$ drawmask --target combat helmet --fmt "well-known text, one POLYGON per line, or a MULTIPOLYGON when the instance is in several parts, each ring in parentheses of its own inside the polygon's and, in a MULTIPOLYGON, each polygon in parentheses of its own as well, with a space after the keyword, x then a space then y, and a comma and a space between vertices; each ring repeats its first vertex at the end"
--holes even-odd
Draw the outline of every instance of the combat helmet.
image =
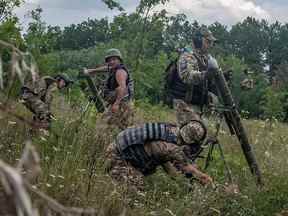
POLYGON ((213 36, 212 32, 206 27, 204 26, 202 27, 198 30, 202 36, 203 37, 209 40, 210 41, 214 41, 214 42, 218 40, 213 36))
POLYGON ((204 140, 206 136, 207 132, 207 130, 205 126, 202 122, 197 112, 193 110, 193 108, 189 106, 182 100, 174 100, 174 104, 176 108, 176 113, 177 125, 179 129, 178 134, 180 138, 180 140, 184 141, 187 144, 192 144, 197 143, 204 140))
POLYGON ((105 62, 107 62, 109 58, 114 57, 118 57, 122 63, 123 60, 122 55, 120 51, 120 50, 114 48, 110 48, 112 49, 107 50, 105 57, 105 62))
POLYGON ((201 28, 197 29, 193 35, 193 41, 196 48, 201 48, 202 46, 202 42, 203 38, 205 38, 209 41, 212 42, 216 42, 217 40, 213 35, 212 33, 207 27, 203 26, 201 28))
POLYGON ((75 82, 71 79, 70 78, 66 73, 60 73, 62 74, 57 74, 54 78, 57 80, 63 79, 64 80, 66 84, 64 85, 69 86, 67 85, 72 84, 75 82))

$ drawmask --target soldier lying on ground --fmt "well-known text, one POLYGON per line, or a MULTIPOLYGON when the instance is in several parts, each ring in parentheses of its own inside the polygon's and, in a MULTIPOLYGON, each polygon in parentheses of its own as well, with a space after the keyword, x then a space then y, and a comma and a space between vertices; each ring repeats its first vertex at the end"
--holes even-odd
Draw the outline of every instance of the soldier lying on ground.
POLYGON ((33 83, 26 83, 21 89, 20 95, 20 99, 22 99, 23 103, 34 115, 33 120, 36 126, 40 128, 47 129, 50 127, 51 117, 51 112, 50 107, 53 97, 53 91, 57 89, 62 89, 66 87, 73 82, 66 74, 60 74, 53 77, 49 76, 45 76, 39 79, 33 83))
POLYGON ((106 157, 107 161, 106 168, 113 180, 126 183, 139 189, 143 189, 143 177, 155 173, 157 166, 162 166, 167 173, 171 175, 175 175, 177 170, 182 172, 187 177, 192 175, 199 180, 203 184, 213 183, 211 177, 199 170, 194 163, 189 161, 189 155, 186 154, 188 148, 190 152, 197 152, 206 137, 206 128, 197 114, 182 101, 177 104, 177 118, 178 124, 177 126, 165 123, 147 123, 137 127, 129 128, 119 133, 114 142, 110 144, 106 152, 106 157))
POLYGON ((105 85, 106 89, 104 91, 104 100, 108 103, 109 107, 108 111, 105 115, 107 119, 108 124, 112 124, 117 125, 120 129, 124 129, 128 127, 131 123, 133 115, 132 105, 132 101, 134 93, 133 81, 129 72, 127 68, 123 63, 123 59, 121 53, 118 49, 109 49, 106 54, 105 59, 106 65, 93 69, 84 69, 83 73, 87 75, 91 75, 95 74, 99 72, 108 72, 109 74, 108 78, 105 85))

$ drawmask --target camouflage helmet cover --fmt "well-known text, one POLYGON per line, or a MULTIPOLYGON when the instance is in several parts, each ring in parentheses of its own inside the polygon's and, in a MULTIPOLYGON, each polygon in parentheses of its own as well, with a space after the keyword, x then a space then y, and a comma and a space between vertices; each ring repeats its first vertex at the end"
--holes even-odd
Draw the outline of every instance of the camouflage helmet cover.
POLYGON ((122 61, 122 55, 120 51, 120 50, 113 48, 108 50, 107 51, 105 57, 105 62, 107 62, 109 58, 113 57, 117 57, 121 60, 119 61, 122 61))
POLYGON ((179 131, 179 133, 184 142, 188 144, 192 144, 197 143, 205 138, 206 135, 206 131, 202 124, 200 122, 192 121, 191 122, 182 127, 179 131))

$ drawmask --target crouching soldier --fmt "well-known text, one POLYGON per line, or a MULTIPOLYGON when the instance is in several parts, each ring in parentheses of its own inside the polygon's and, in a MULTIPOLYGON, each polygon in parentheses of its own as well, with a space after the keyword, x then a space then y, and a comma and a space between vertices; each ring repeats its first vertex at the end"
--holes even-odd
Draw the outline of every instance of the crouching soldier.
POLYGON ((69 78, 67 74, 60 74, 53 77, 49 76, 45 76, 32 83, 28 83, 21 87, 20 98, 25 106, 34 114, 33 118, 33 122, 37 128, 42 129, 49 129, 52 115, 51 112, 50 107, 53 97, 53 91, 57 89, 62 89, 66 87, 71 83, 74 83, 69 78))
POLYGON ((107 164, 106 168, 113 180, 120 182, 124 182, 141 190, 143 187, 143 177, 155 173, 157 166, 162 166, 165 171, 170 175, 175 175, 178 171, 182 172, 185 176, 193 176, 199 180, 202 184, 207 184, 212 183, 212 178, 198 169, 189 159, 191 152, 196 154, 206 136, 206 129, 199 116, 182 101, 177 107, 177 116, 178 126, 165 123, 147 123, 137 127, 129 128, 119 133, 116 139, 108 148, 106 152, 107 164), (185 104, 185 109, 181 109, 183 104, 185 104))

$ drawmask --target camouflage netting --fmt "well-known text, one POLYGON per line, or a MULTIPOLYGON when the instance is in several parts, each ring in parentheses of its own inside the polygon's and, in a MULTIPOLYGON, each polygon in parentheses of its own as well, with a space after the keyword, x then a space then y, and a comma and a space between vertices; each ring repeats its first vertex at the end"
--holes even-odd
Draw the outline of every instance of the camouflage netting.
POLYGON ((56 201, 32 186, 33 182, 40 173, 41 170, 39 157, 33 146, 32 146, 30 141, 26 141, 25 148, 16 168, 12 167, 0 160, 0 215, 13 216, 23 216, 54 215, 97 215, 97 211, 93 209, 83 209, 63 206, 56 201), (35 198, 32 201, 30 194, 33 193, 35 198))

